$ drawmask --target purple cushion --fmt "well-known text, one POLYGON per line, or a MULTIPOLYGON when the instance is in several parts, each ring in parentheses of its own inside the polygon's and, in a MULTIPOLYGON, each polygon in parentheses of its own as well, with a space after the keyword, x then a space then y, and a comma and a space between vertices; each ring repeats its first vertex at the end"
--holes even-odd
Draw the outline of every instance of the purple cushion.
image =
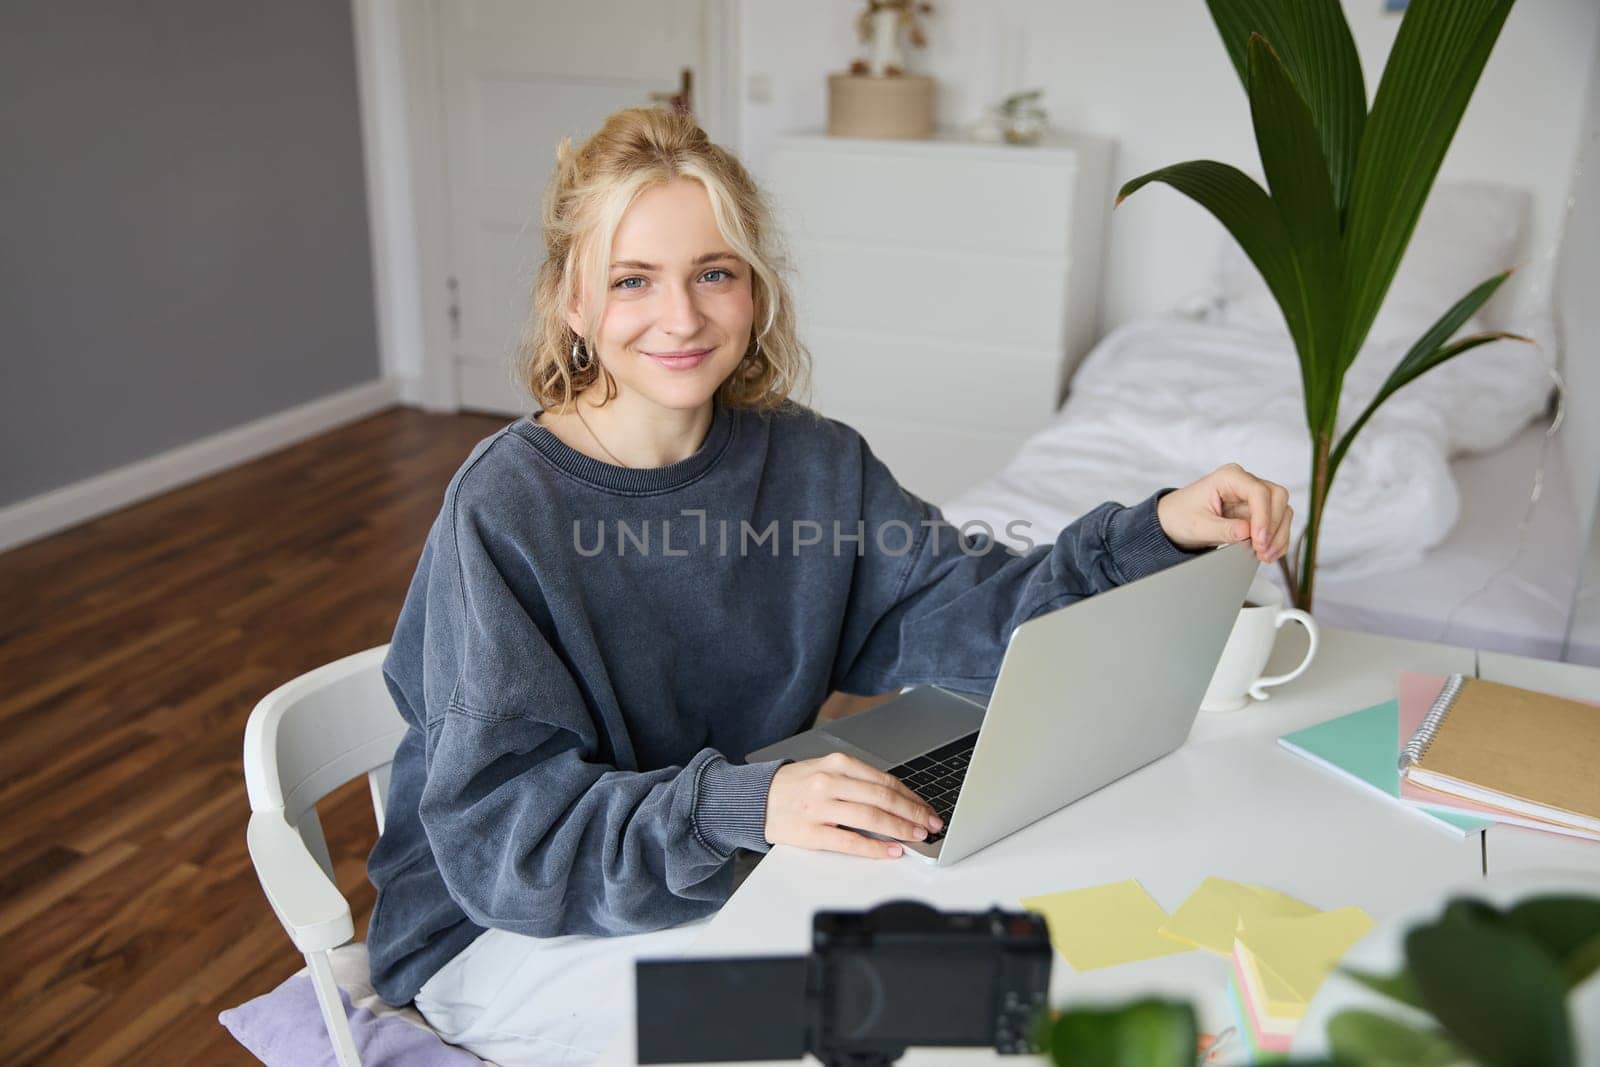
MULTIPOLYGON (((309 975, 294 975, 273 990, 219 1014, 219 1020, 243 1046, 269 1067, 310 1067, 327 1064, 331 1067, 337 1063, 309 975)), ((433 1032, 396 1017, 375 1015, 365 1007, 354 1008, 348 995, 341 989, 340 996, 363 1067, 481 1067, 483 1061, 470 1053, 445 1043, 433 1032)))

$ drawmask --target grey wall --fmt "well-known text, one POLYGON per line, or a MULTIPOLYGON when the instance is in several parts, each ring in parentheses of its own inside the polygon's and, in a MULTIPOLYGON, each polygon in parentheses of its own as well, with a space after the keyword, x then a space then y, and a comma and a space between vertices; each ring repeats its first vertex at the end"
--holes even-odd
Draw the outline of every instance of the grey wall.
POLYGON ((339 0, 8 0, 0 6, 0 506, 379 377, 350 4, 339 0))

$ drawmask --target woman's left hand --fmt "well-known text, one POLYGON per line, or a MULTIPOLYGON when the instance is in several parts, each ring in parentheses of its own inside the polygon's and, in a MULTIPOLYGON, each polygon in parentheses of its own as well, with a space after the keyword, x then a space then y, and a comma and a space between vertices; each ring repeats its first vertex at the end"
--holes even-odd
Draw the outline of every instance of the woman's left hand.
POLYGON ((1169 492, 1157 502, 1158 521, 1169 540, 1181 548, 1190 549, 1220 545, 1249 539, 1259 560, 1270 563, 1282 557, 1288 549, 1292 512, 1285 487, 1253 476, 1237 464, 1227 464, 1186 487, 1169 492))

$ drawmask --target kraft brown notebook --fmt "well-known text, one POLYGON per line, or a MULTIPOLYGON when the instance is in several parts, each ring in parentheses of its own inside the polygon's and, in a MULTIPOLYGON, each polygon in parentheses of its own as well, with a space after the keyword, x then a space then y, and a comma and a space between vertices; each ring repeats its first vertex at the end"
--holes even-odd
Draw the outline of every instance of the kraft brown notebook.
POLYGON ((1401 766, 1408 779, 1427 788, 1540 818, 1600 831, 1600 707, 1504 684, 1453 675, 1402 752, 1401 766))

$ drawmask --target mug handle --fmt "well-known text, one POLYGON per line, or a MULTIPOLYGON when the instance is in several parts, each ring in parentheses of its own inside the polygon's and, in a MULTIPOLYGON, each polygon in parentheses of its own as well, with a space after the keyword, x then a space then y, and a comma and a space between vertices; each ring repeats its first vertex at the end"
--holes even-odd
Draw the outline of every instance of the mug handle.
POLYGON ((1287 674, 1259 678, 1247 691, 1254 700, 1264 701, 1269 698, 1266 688, 1283 684, 1296 679, 1308 669, 1317 651, 1319 640, 1319 630, 1313 618, 1306 612, 1293 608, 1279 610, 1275 620, 1275 628, 1281 628, 1286 621, 1300 622, 1306 629, 1309 640, 1309 647, 1301 663, 1287 674))

